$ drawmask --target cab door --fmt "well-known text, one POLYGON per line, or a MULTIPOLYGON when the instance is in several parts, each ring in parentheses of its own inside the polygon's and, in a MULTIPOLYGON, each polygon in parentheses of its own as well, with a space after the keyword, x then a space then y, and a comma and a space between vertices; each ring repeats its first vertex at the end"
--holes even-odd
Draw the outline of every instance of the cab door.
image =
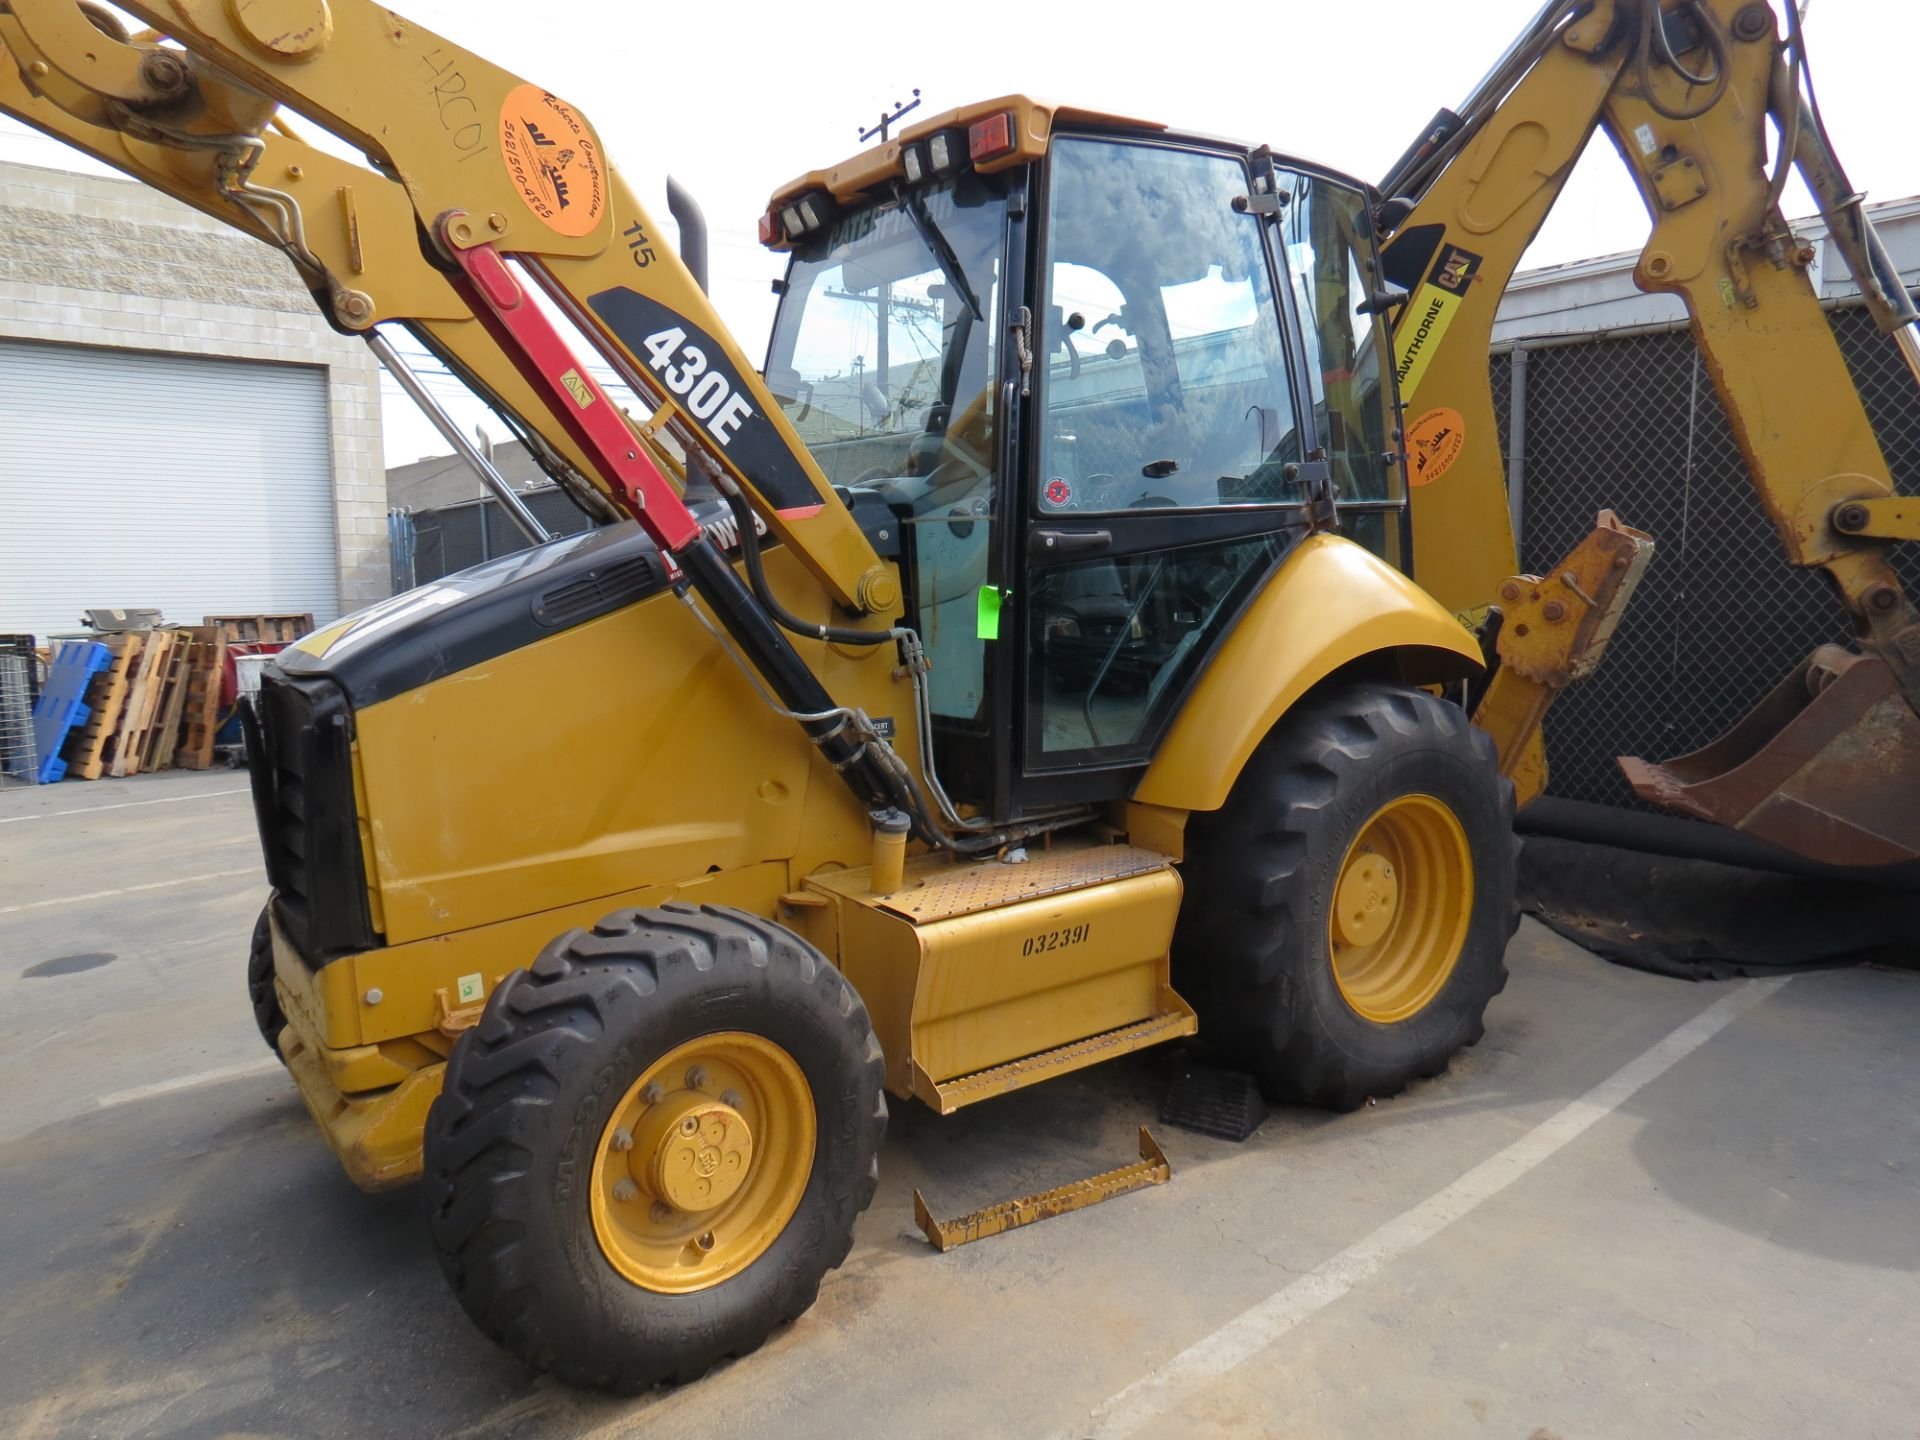
MULTIPOLYGON (((1304 372, 1311 411, 1312 446, 1325 456, 1341 532, 1407 574, 1412 572, 1407 510, 1408 466, 1391 355, 1390 303, 1373 234, 1369 195, 1353 181, 1308 167, 1282 164, 1274 177, 1281 204, 1273 226, 1284 269, 1292 285, 1306 357, 1304 372)), ((1457 436, 1451 452, 1441 447, 1416 456, 1421 480, 1437 479, 1457 449, 1457 436)), ((1449 439, 1442 433, 1435 441, 1444 448, 1449 439)))
POLYGON ((1253 178, 1246 153, 1095 136, 1057 137, 1046 161, 1026 497, 1020 735, 1019 810, 1123 796, 1145 764, 1202 665, 1267 576, 1306 530, 1302 484, 1326 472, 1310 427, 1312 411, 1292 299, 1261 219, 1246 202, 1253 178))

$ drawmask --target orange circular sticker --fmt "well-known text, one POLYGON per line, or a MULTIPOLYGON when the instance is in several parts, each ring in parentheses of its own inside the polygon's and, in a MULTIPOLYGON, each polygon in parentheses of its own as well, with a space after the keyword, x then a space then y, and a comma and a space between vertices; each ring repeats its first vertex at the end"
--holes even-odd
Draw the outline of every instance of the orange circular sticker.
POLYGON ((1441 478, 1453 465, 1464 447, 1465 429, 1463 417, 1456 409, 1441 407, 1422 414, 1407 431, 1407 443, 1411 482, 1415 487, 1430 484, 1441 478))
POLYGON ((562 236, 577 237, 591 233, 608 207, 604 161, 593 133, 575 109, 535 84, 521 84, 508 95, 501 112, 501 150, 511 181, 529 210, 543 223, 562 236))

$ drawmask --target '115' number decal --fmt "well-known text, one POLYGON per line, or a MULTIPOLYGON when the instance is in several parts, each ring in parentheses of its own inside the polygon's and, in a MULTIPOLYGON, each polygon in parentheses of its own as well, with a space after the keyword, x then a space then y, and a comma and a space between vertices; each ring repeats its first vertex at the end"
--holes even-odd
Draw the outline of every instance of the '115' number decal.
POLYGON ((728 444, 741 423, 753 416, 752 407, 744 397, 735 392, 726 376, 709 368, 709 362, 701 347, 688 341, 685 331, 675 326, 647 336, 643 342, 652 369, 657 372, 668 389, 684 400, 685 408, 705 425, 715 440, 723 446, 728 444))

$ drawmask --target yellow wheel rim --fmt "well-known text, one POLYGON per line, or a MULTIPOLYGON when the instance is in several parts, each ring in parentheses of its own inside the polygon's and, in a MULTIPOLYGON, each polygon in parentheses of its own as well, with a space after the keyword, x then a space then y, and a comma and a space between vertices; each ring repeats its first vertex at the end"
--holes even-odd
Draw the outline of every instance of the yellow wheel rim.
POLYGON ((589 1203, 595 1236, 610 1265, 633 1284, 661 1293, 684 1294, 711 1288, 747 1268, 768 1249, 793 1217, 812 1172, 817 1126, 812 1094, 801 1069, 784 1049, 757 1035, 730 1030, 701 1037, 673 1048, 637 1078, 614 1108, 595 1148, 589 1203))
POLYGON ((1337 985, 1349 1006, 1364 1019, 1381 1024, 1397 1023, 1419 1012, 1433 1000, 1451 976, 1467 937, 1473 902, 1473 864, 1464 829, 1448 805, 1429 795, 1406 795, 1385 804, 1363 826, 1342 860, 1328 919, 1330 950, 1337 985))

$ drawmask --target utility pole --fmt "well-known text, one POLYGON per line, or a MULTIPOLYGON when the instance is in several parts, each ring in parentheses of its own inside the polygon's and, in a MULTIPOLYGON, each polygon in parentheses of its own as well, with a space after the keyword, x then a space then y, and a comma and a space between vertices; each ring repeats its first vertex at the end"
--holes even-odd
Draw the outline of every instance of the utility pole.
POLYGON ((914 98, 910 102, 903 103, 896 100, 895 107, 891 113, 882 113, 875 127, 860 130, 859 137, 861 143, 866 143, 877 136, 883 142, 889 138, 889 128, 905 115, 918 107, 921 102, 921 92, 919 88, 914 88, 911 93, 914 98))

